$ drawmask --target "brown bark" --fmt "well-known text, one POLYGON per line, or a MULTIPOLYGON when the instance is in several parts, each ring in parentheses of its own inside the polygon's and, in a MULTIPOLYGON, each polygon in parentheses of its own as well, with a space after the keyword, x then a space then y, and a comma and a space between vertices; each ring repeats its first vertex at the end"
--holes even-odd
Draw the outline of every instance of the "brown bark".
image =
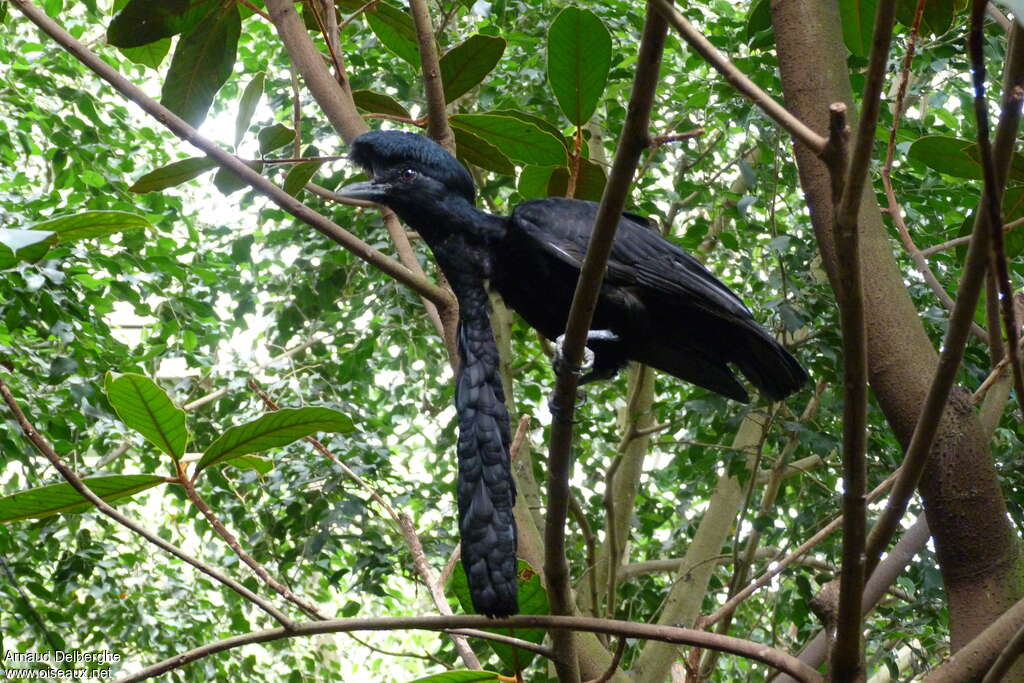
MULTIPOLYGON (((962 390, 954 390, 932 451, 932 460, 924 474, 920 487, 946 587, 953 649, 961 647, 1022 595, 1020 556, 1016 539, 1010 526, 988 444, 981 425, 962 390)), ((871 187, 863 195, 861 211, 861 247, 866 301, 870 383, 877 401, 901 444, 908 445, 938 360, 902 280, 871 187)), ((772 10, 784 95, 789 109, 819 132, 827 129, 828 105, 838 101, 853 105, 836 3, 825 0, 773 0, 772 10)), ((796 159, 819 247, 834 289, 838 284, 838 258, 834 245, 829 179, 824 165, 806 148, 796 147, 796 159)))

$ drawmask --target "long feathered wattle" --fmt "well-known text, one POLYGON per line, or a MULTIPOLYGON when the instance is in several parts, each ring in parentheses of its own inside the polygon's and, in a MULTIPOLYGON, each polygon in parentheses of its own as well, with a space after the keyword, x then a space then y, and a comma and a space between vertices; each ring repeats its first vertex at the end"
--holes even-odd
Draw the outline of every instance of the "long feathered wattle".
POLYGON ((467 578, 473 604, 477 612, 495 618, 517 613, 516 555, 517 539, 513 510, 516 493, 509 460, 510 430, 499 368, 499 357, 488 314, 489 306, 486 292, 482 289, 464 292, 460 299, 461 314, 457 338, 460 361, 455 400, 459 423, 457 493, 461 539, 461 557, 467 578))

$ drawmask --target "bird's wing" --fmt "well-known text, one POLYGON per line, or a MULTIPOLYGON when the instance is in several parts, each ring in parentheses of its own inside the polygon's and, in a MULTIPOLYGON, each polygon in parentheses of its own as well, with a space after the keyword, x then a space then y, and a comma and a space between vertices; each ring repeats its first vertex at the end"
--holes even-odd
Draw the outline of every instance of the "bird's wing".
MULTIPOLYGON (((715 315, 729 315, 749 319, 752 314, 739 298, 693 257, 652 230, 625 216, 619 222, 608 263, 606 281, 613 285, 638 287, 655 294, 672 296, 681 304, 697 307, 715 315)), ((577 269, 581 267, 592 230, 598 204, 576 200, 549 198, 524 202, 513 211, 511 223, 517 237, 528 238, 553 256, 577 269)))

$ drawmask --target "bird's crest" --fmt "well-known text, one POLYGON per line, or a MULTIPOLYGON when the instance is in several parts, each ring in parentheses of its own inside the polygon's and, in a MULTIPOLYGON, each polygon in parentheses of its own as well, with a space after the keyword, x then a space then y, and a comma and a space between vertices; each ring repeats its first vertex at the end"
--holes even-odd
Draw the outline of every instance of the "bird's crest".
POLYGON ((432 177, 469 201, 475 204, 475 186, 467 170, 451 155, 433 140, 418 134, 393 130, 374 130, 363 134, 353 141, 349 158, 364 169, 371 171, 407 162, 416 166, 418 170, 432 177))

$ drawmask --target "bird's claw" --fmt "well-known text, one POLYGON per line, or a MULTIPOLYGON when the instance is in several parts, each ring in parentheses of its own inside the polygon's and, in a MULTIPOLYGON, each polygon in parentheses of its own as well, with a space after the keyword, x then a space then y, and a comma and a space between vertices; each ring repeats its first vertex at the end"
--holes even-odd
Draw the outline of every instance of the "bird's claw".
MULTIPOLYGON (((548 408, 554 420, 558 422, 567 423, 576 422, 571 417, 569 411, 566 407, 562 406, 560 402, 556 400, 554 393, 548 398, 548 408)), ((587 402, 587 397, 585 391, 577 391, 573 411, 574 412, 583 406, 587 402)))
POLYGON ((563 349, 565 335, 560 335, 555 341, 555 350, 552 364, 556 375, 570 373, 575 375, 579 378, 588 375, 593 369, 595 361, 595 355, 589 344, 595 341, 606 341, 613 342, 619 340, 619 336, 611 330, 589 330, 586 339, 586 345, 583 349, 583 356, 580 366, 576 368, 570 366, 565 357, 563 349))

